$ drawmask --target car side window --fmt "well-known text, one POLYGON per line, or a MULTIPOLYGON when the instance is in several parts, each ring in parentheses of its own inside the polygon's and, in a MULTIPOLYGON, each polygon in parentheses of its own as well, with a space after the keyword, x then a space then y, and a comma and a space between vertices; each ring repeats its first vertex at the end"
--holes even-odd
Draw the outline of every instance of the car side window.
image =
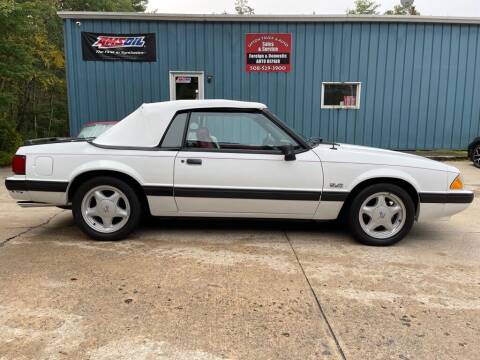
POLYGON ((196 111, 191 113, 186 138, 186 148, 193 148, 229 151, 227 150, 279 150, 281 146, 290 145, 297 149, 301 146, 288 134, 263 114, 252 112, 207 112, 196 111))
POLYGON ((176 115, 170 124, 165 135, 161 144, 161 148, 180 148, 182 144, 185 127, 187 119, 187 113, 181 113, 176 115))

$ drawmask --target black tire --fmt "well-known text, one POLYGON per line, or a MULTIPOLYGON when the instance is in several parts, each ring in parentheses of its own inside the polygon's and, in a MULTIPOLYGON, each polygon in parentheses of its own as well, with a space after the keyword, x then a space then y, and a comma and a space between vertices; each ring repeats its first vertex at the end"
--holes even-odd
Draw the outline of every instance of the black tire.
POLYGON ((81 184, 74 194, 72 202, 72 210, 75 222, 85 234, 95 240, 104 241, 117 241, 125 238, 139 225, 142 215, 142 205, 134 189, 127 183, 114 177, 106 176, 98 176, 90 179, 81 184), (130 206, 130 214, 128 219, 124 225, 119 230, 108 233, 103 233, 92 228, 84 219, 81 208, 83 199, 91 189, 103 185, 112 186, 118 189, 125 194, 130 206))
POLYGON ((473 148, 472 150, 471 161, 472 161, 474 166, 478 168, 480 168, 480 158, 475 159, 475 154, 480 154, 480 144, 476 144, 473 148))
POLYGON ((361 191, 355 197, 350 205, 348 213, 349 223, 352 234, 356 240, 365 245, 378 246, 387 246, 392 245, 403 239, 408 234, 412 227, 415 219, 415 205, 413 200, 406 190, 396 185, 387 183, 381 183, 369 186, 361 191), (405 208, 405 221, 400 231, 390 237, 382 239, 370 236, 367 232, 365 232, 360 223, 360 209, 363 203, 371 196, 382 192, 386 192, 394 195, 402 201, 405 208))

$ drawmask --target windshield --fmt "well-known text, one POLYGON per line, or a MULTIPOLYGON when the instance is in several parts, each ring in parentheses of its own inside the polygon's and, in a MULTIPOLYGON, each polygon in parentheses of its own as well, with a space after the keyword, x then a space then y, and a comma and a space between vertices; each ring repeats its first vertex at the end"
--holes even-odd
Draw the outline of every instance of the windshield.
MULTIPOLYGON (((326 144, 333 145, 334 143, 326 140, 322 138, 316 137, 307 138, 302 134, 300 134, 289 127, 289 130, 299 137, 311 147, 315 147, 322 143, 322 144, 326 144)), ((270 116, 274 117, 277 121, 282 123, 283 124, 284 124, 276 115, 269 111, 269 109, 264 109, 264 112, 268 113, 270 116)), ((338 144, 335 143, 335 145, 340 145, 338 144)))
POLYGON ((108 129, 114 125, 114 123, 103 124, 99 123, 100 124, 95 124, 86 126, 82 128, 82 129, 78 135, 78 138, 95 138, 102 134, 103 133, 108 129))

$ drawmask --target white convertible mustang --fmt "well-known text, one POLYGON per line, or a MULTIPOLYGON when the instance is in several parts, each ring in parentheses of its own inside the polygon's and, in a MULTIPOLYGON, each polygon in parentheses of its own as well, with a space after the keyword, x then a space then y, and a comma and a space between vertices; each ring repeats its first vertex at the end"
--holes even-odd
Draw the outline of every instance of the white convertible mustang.
POLYGON ((352 145, 326 143, 319 139, 305 140, 276 118, 264 104, 223 100, 194 100, 145 104, 94 140, 70 140, 21 147, 14 158, 13 169, 15 175, 5 180, 11 196, 23 206, 38 206, 53 205, 72 208, 75 221, 86 234, 97 240, 117 240, 125 237, 138 225, 142 215, 167 216, 278 218, 329 220, 344 216, 349 222, 354 236, 362 243, 372 245, 390 245, 402 239, 411 229, 413 222, 450 216, 466 208, 473 200, 473 192, 464 190, 460 174, 456 168, 420 157, 396 152, 352 145))

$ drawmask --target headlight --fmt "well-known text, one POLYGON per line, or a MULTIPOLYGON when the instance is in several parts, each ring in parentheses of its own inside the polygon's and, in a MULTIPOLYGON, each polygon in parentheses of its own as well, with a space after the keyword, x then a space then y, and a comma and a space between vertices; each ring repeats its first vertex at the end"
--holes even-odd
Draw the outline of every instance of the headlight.
POLYGON ((453 181, 450 185, 450 189, 453 190, 462 190, 464 186, 463 183, 460 173, 453 181))

